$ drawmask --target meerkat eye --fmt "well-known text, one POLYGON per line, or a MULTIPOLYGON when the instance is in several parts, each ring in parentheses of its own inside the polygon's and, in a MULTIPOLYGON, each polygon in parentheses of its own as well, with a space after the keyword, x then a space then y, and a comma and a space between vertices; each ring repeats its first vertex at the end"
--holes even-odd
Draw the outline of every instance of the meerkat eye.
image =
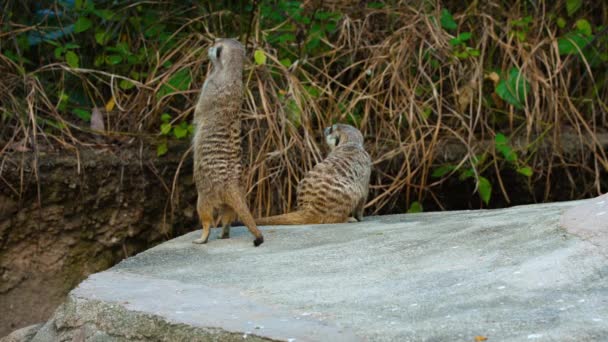
POLYGON ((222 50, 222 46, 218 46, 216 49, 216 58, 219 59, 220 59, 221 54, 222 50))
POLYGON ((335 139, 335 146, 338 146, 340 141, 340 137, 338 135, 335 139))

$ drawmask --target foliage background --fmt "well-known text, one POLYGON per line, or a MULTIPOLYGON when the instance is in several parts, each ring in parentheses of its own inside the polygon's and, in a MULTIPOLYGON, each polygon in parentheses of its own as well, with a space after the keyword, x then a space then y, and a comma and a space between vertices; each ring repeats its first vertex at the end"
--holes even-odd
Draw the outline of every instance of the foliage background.
POLYGON ((257 216, 291 209, 295 202, 295 187, 301 176, 324 156, 321 129, 334 122, 348 122, 358 127, 366 138, 366 147, 375 161, 367 213, 410 212, 433 209, 496 207, 528 201, 543 201, 590 196, 607 191, 608 65, 608 2, 575 0, 539 1, 290 1, 280 0, 248 1, 22 1, 6 0, 0 13, 0 158, 15 153, 98 148, 113 149, 140 143, 156 150, 159 157, 180 151, 174 147, 192 135, 191 121, 194 103, 208 69, 206 50, 216 37, 238 37, 247 47, 250 63, 246 66, 243 141, 249 199, 257 216))

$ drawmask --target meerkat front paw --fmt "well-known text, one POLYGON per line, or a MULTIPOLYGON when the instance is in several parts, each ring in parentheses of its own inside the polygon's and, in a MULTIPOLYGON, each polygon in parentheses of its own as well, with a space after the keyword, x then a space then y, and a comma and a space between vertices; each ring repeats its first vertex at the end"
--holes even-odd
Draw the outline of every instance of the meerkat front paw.
POLYGON ((192 243, 197 244, 206 244, 208 239, 204 239, 201 238, 197 239, 196 239, 192 241, 192 243))

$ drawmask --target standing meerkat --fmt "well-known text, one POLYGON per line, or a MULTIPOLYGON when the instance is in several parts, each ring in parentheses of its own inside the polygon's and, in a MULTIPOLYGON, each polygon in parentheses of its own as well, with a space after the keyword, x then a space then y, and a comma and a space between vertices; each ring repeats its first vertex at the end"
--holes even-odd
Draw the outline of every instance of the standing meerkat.
POLYGON ((241 143, 240 138, 241 124, 240 111, 243 94, 242 74, 245 52, 243 45, 235 39, 218 39, 207 53, 212 63, 212 70, 205 81, 194 114, 194 123, 196 128, 193 140, 194 154, 194 178, 198 194, 197 211, 203 228, 201 238, 192 242, 202 244, 207 242, 214 217, 213 212, 217 210, 223 228, 221 238, 230 238, 230 224, 239 216, 244 224, 255 237, 254 245, 258 246, 264 242, 263 235, 258 229, 245 200, 245 192, 241 183, 241 143))
POLYGON ((360 131, 350 125, 342 124, 336 124, 324 130, 325 139, 330 148, 330 152, 326 159, 313 167, 299 183, 297 189, 297 210, 286 214, 256 219, 257 225, 282 225, 305 224, 340 223, 348 221, 351 215, 360 221, 363 217, 363 210, 367 199, 369 183, 371 172, 371 159, 363 146, 363 137, 360 131))

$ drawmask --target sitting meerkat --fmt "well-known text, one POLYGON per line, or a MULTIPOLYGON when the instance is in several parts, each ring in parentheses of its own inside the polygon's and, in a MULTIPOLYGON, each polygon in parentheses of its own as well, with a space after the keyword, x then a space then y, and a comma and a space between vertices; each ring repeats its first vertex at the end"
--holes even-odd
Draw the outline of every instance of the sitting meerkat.
POLYGON ((306 224, 339 223, 348 222, 351 215, 359 221, 363 219, 363 210, 367 199, 371 168, 371 159, 363 146, 363 137, 360 131, 350 125, 342 124, 336 124, 324 130, 325 139, 330 148, 330 152, 326 158, 307 173, 299 183, 297 189, 297 210, 286 214, 256 219, 257 225, 283 225, 306 224))
POLYGON ((254 246, 258 246, 264 242, 263 234, 259 231, 248 207, 241 179, 242 168, 241 161, 241 141, 240 137, 241 125, 240 111, 243 95, 242 73, 245 54, 244 46, 235 39, 217 39, 214 45, 209 49, 208 54, 212 64, 212 70, 205 81, 194 114, 194 123, 196 127, 193 139, 194 159, 194 178, 198 194, 197 211, 203 228, 201 238, 192 242, 199 244, 207 243, 214 213, 217 209, 223 228, 221 238, 229 238, 231 223, 239 216, 245 225, 255 237, 254 246))

